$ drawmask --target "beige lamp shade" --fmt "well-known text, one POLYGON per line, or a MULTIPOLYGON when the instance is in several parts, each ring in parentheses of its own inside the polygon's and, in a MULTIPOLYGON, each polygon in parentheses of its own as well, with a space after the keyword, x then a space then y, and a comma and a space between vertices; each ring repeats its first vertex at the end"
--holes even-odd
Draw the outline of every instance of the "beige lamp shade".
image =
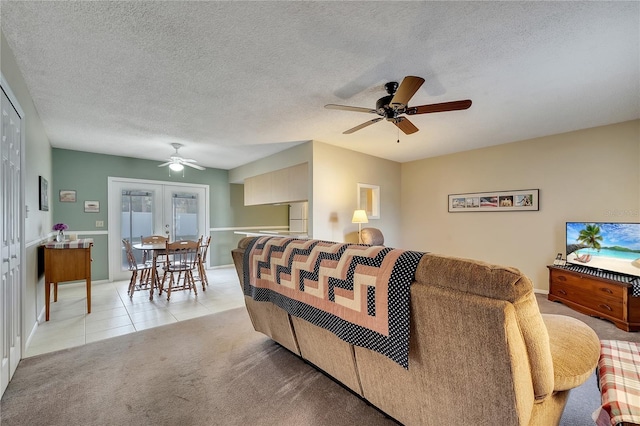
POLYGON ((361 224, 364 223, 368 223, 368 218, 365 210, 355 210, 352 219, 352 223, 358 223, 358 237, 359 243, 362 243, 361 234, 361 224))
POLYGON ((352 223, 368 223, 368 218, 365 210, 355 210, 352 219, 352 223))

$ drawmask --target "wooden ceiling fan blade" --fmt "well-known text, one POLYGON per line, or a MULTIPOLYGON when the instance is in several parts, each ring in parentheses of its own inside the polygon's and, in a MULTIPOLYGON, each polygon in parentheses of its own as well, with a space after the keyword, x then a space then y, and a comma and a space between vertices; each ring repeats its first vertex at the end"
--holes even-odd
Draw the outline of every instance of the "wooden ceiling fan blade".
POLYGON ((350 134, 355 132, 368 126, 378 122, 384 118, 380 117, 368 121, 352 128, 343 132, 343 134, 350 134))
POLYGON ((414 76, 406 76, 398 88, 391 101, 389 105, 393 107, 402 106, 406 106, 410 100, 419 89, 425 80, 423 78, 414 76))
POLYGON ((186 166, 194 168, 200 170, 205 170, 205 168, 201 166, 194 164, 190 162, 182 162, 183 165, 186 166))
POLYGON ((375 109, 359 107, 348 106, 333 104, 327 104, 324 108, 331 109, 342 110, 356 112, 370 113, 377 114, 377 112, 375 109))
POLYGON ((419 130, 411 121, 404 117, 400 117, 393 121, 393 122, 397 127, 407 135, 412 134, 418 131, 419 130))
POLYGON ((463 100, 441 103, 425 105, 410 107, 406 109, 406 114, 410 115, 430 113, 451 111, 468 109, 472 105, 472 101, 467 99, 468 100, 463 100))

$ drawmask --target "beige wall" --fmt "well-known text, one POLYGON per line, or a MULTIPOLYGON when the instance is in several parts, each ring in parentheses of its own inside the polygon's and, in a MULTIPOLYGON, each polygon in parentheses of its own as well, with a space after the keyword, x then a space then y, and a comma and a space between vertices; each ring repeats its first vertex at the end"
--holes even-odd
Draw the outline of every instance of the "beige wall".
POLYGON ((38 261, 37 247, 40 243, 50 232, 52 224, 51 219, 51 212, 39 211, 39 185, 38 176, 44 176, 51 183, 52 170, 51 165, 51 147, 39 116, 25 82, 18 68, 12 52, 5 40, 4 35, 0 33, 0 69, 11 90, 16 97, 25 115, 25 167, 23 174, 25 189, 25 203, 29 211, 28 215, 25 219, 25 229, 24 242, 26 247, 25 256, 22 260, 24 274, 23 303, 23 340, 24 344, 36 326, 36 320, 41 308, 37 306, 37 300, 44 300, 44 292, 43 277, 38 275, 37 265, 38 261))
POLYGON ((386 245, 392 246, 399 244, 400 238, 399 218, 400 214, 400 163, 386 160, 316 141, 311 141, 229 171, 229 181, 235 183, 242 182, 245 178, 291 166, 304 162, 309 162, 309 233, 313 238, 340 242, 358 242, 358 225, 350 222, 357 203, 357 183, 380 185, 381 214, 379 219, 373 219, 366 226, 378 227, 384 232, 386 245))
POLYGON ((517 267, 533 280, 536 289, 548 291, 548 277, 546 265, 551 263, 556 253, 565 251, 565 221, 595 221, 638 222, 640 206, 640 119, 629 122, 589 129, 406 163, 402 164, 402 247, 478 259, 517 267), (447 194, 540 188, 540 210, 528 212, 464 213, 447 213, 447 194))
POLYGON ((313 238, 341 242, 358 242, 358 225, 351 223, 353 213, 357 206, 357 183, 366 183, 380 186, 380 219, 373 219, 365 225, 381 229, 385 237, 385 245, 398 248, 400 241, 400 194, 398 190, 400 186, 400 163, 371 156, 320 142, 313 141, 313 204, 310 208, 313 216, 312 229, 313 238))

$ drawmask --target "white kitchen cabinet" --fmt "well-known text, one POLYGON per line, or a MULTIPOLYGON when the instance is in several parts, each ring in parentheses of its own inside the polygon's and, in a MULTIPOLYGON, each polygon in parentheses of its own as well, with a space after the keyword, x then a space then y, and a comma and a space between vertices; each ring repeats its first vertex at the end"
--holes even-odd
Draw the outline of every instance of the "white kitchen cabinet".
POLYGON ((244 204, 249 205, 272 204, 303 201, 308 199, 308 164, 304 163, 298 165, 251 177, 244 180, 244 204))

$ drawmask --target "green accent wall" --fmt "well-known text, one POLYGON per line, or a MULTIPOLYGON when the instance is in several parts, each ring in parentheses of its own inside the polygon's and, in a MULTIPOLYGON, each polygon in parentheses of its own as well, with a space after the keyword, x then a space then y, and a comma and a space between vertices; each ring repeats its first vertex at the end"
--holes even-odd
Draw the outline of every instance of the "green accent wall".
MULTIPOLYGON (((52 180, 49 184, 50 192, 50 208, 53 214, 53 223, 63 222, 70 226, 69 232, 78 233, 80 238, 89 237, 94 239, 92 274, 92 280, 108 280, 108 235, 87 235, 88 232, 109 231, 108 214, 108 177, 117 177, 161 181, 169 183, 188 183, 208 185, 210 194, 210 228, 235 228, 259 226, 288 226, 288 205, 244 206, 243 185, 229 184, 227 170, 207 168, 204 172, 185 167, 184 178, 181 173, 172 173, 169 177, 169 169, 156 167, 161 162, 116 156, 53 148, 52 153, 52 180), (59 190, 76 190, 76 203, 59 202, 59 190), (84 213, 84 203, 88 200, 100 202, 100 211, 96 213, 84 213), (104 221, 104 227, 96 228, 96 221, 104 221)), ((211 232, 212 241, 209 251, 209 265, 214 266, 232 264, 231 252, 241 237, 232 230, 211 232)))

